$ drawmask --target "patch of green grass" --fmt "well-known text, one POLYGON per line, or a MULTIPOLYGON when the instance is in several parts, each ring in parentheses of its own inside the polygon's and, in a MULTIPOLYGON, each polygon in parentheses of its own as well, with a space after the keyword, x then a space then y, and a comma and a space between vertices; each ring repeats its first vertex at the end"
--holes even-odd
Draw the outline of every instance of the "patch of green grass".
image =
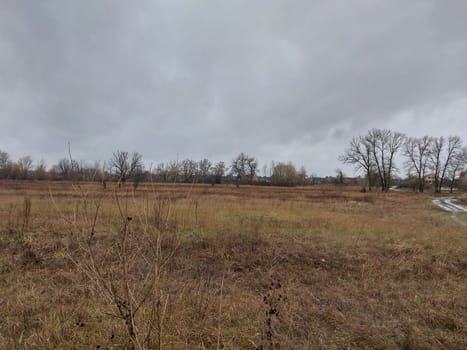
POLYGON ((458 217, 467 223, 467 213, 460 213, 459 212, 458 217))

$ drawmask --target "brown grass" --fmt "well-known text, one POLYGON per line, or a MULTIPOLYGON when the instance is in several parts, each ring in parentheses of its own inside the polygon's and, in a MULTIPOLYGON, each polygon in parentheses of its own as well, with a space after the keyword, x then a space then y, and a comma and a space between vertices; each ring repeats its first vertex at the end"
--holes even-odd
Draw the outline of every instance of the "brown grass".
MULTIPOLYGON (((157 288, 164 312, 161 318, 161 344, 164 349, 456 349, 467 348, 467 229, 450 220, 449 215, 433 207, 428 195, 405 193, 361 193, 356 190, 336 187, 284 188, 218 186, 142 185, 134 193, 130 184, 117 193, 94 184, 75 185, 65 182, 1 182, 0 187, 0 272, 0 348, 49 349, 129 349, 125 324, 115 316, 116 309, 90 279, 84 268, 89 265, 81 245, 89 231, 89 218, 94 213, 92 203, 101 197, 102 203, 92 241, 96 263, 117 282, 124 278, 118 264, 117 238, 121 228, 121 220, 114 196, 128 205, 128 214, 132 219, 130 241, 132 256, 130 275, 133 286, 143 288, 140 276, 146 274, 152 247, 144 239, 143 209, 149 202, 164 211, 170 206, 170 215, 152 224, 162 229, 162 250, 167 258, 157 288), (32 207, 28 216, 25 197, 29 199, 32 207)), ((141 330, 150 318, 150 308, 143 307, 137 325, 141 330)))

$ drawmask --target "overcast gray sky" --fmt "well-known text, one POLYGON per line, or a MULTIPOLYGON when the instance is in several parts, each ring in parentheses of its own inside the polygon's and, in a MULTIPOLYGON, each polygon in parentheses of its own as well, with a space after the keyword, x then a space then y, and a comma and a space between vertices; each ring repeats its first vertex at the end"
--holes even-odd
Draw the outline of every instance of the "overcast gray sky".
POLYGON ((0 0, 0 148, 15 158, 29 154, 35 159, 43 158, 50 164, 67 155, 69 141, 75 158, 87 160, 107 160, 116 149, 141 152, 147 162, 156 163, 185 158, 229 161, 241 152, 257 157, 261 167, 272 160, 289 161, 319 175, 334 174, 335 168, 343 166, 337 160, 351 138, 372 128, 388 128, 416 136, 427 134, 435 136, 457 134, 467 143, 467 1, 393 0, 314 1, 310 0, 278 1, 195 0, 137 1, 95 0, 0 0))

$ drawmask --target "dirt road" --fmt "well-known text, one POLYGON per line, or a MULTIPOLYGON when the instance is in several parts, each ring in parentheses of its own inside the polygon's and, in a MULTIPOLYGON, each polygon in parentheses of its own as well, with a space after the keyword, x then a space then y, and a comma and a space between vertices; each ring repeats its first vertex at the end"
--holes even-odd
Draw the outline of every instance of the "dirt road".
POLYGON ((451 218, 458 223, 462 225, 467 227, 467 222, 464 221, 458 217, 458 213, 467 212, 467 206, 462 205, 457 203, 455 199, 452 197, 441 197, 443 198, 439 198, 432 200, 433 204, 434 204, 442 209, 451 213, 451 218))

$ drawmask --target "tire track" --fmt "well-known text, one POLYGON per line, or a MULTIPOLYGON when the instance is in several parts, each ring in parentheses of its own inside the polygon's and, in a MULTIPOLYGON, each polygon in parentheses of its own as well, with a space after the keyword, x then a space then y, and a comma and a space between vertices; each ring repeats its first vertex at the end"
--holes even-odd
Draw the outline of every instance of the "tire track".
POLYGON ((467 227, 467 222, 464 221, 458 217, 458 213, 467 212, 467 206, 462 205, 454 202, 457 201, 452 197, 441 197, 443 198, 439 198, 432 200, 433 204, 446 211, 451 213, 451 217, 454 221, 463 226, 467 227))

